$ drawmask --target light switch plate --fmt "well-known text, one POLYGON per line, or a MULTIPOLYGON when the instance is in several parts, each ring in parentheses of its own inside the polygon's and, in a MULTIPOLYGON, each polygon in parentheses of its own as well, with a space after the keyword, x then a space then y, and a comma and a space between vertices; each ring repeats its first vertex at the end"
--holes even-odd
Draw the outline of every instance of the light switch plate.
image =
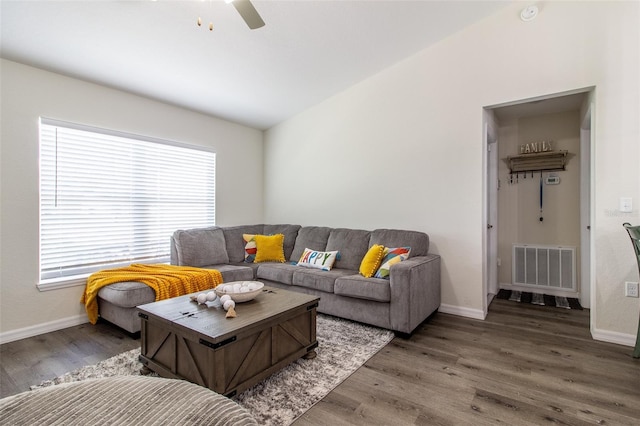
POLYGON ((622 212, 632 212, 632 198, 630 197, 621 197, 620 200, 620 206, 619 210, 622 212))

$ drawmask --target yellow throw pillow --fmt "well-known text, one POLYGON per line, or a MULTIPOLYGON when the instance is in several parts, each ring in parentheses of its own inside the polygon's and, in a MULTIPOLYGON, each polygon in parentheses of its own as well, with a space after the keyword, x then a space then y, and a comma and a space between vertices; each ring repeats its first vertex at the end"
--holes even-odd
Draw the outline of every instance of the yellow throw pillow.
POLYGON ((266 262, 270 261, 284 263, 285 259, 283 247, 284 239, 284 234, 271 235, 273 236, 257 235, 255 237, 256 250, 257 249, 254 261, 255 263, 266 262))
POLYGON ((359 268, 360 274, 368 278, 372 277, 376 272, 380 266, 384 253, 385 246, 376 244, 371 247, 366 254, 363 259, 359 268))

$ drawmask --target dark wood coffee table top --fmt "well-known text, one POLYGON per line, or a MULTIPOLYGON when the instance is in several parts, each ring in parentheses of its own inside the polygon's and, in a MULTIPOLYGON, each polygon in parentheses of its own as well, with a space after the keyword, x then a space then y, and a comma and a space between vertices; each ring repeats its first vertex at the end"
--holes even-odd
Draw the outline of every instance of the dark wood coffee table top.
POLYGON ((185 327, 200 334, 208 336, 214 341, 236 334, 257 323, 274 320, 292 310, 304 305, 313 305, 320 301, 318 297, 296 292, 264 286, 261 294, 251 301, 235 304, 236 318, 225 318, 226 312, 218 299, 203 305, 191 300, 191 294, 138 306, 139 310, 144 314, 151 314, 158 320, 162 320, 185 327))

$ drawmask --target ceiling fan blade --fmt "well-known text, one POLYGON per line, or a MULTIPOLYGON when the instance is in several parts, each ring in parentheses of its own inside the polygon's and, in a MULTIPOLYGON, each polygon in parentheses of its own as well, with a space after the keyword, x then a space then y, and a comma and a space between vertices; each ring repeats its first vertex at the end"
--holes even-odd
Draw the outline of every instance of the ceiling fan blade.
POLYGON ((251 29, 256 29, 261 27, 265 25, 265 23, 260 16, 255 8, 249 0, 234 0, 232 3, 241 16, 249 27, 251 29))

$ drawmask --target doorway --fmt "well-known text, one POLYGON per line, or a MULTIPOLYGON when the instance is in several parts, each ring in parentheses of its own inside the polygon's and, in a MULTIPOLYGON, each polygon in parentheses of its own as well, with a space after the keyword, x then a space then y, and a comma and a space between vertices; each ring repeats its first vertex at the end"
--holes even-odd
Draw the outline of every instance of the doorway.
MULTIPOLYGON (((483 111, 483 142, 485 147, 484 200, 485 229, 483 234, 485 262, 484 273, 485 315, 493 298, 501 288, 579 298, 581 305, 589 309, 591 300, 591 236, 590 232, 592 177, 591 155, 593 144, 591 128, 593 109, 593 87, 579 90, 486 107, 483 111), (562 285, 550 282, 537 281, 537 277, 545 275, 537 270, 534 274, 536 281, 524 281, 518 276, 521 262, 516 251, 518 245, 540 249, 546 254, 548 248, 568 248, 572 258, 573 276, 565 274, 562 285), (550 165, 528 166, 528 173, 517 173, 513 158, 523 154, 535 153, 544 151, 554 151, 553 157, 561 157, 560 152, 566 152, 566 163, 554 170, 550 165), (575 280, 572 286, 565 284, 571 279, 575 280)), ((523 160, 529 163, 534 156, 525 156, 523 160)))

